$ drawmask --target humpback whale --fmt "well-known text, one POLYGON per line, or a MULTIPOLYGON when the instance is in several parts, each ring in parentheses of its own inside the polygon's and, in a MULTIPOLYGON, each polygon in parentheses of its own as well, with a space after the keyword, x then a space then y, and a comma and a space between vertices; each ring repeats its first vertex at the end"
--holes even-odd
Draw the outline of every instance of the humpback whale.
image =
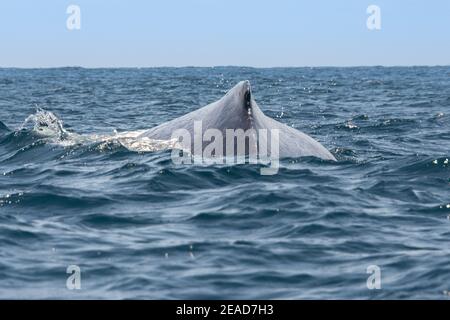
MULTIPOLYGON (((248 133, 245 142, 245 148, 236 147, 236 139, 230 144, 224 141, 224 149, 230 150, 236 155, 240 155, 239 150, 246 155, 255 153, 259 156, 263 146, 268 149, 267 154, 277 154, 278 158, 311 156, 326 160, 336 161, 335 157, 324 147, 318 142, 306 134, 266 116, 259 107, 253 97, 249 80, 240 82, 230 90, 219 100, 199 109, 145 131, 139 136, 160 140, 174 139, 174 133, 182 130, 194 137, 193 141, 189 139, 190 152, 194 154, 199 150, 195 145, 198 136, 210 136, 208 140, 213 141, 208 131, 212 131, 227 137, 230 130, 240 130, 248 133), (267 134, 257 134, 259 131, 267 134), (278 150, 274 150, 276 145, 278 150)), ((209 141, 200 142, 200 153, 208 148, 209 141)), ((216 134, 214 141, 218 139, 216 134)))

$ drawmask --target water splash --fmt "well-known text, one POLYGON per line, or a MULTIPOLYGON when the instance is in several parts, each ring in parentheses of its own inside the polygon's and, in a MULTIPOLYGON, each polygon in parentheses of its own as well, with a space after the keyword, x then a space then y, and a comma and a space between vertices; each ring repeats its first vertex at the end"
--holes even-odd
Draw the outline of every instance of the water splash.
POLYGON ((36 113, 28 116, 22 124, 18 130, 26 130, 32 124, 32 130, 39 135, 43 137, 49 137, 56 138, 60 140, 68 139, 69 133, 63 128, 63 122, 59 119, 51 112, 46 111, 38 107, 36 113))
POLYGON ((177 139, 165 140, 158 140, 140 136, 146 130, 128 131, 119 133, 115 131, 111 134, 80 134, 71 132, 64 128, 63 121, 58 118, 54 113, 38 108, 35 114, 28 116, 16 132, 26 130, 30 130, 37 135, 44 139, 49 143, 59 145, 65 147, 70 147, 80 145, 98 144, 98 148, 101 149, 107 145, 113 143, 118 143, 130 151, 135 152, 152 152, 170 149, 180 149, 181 147, 177 139))

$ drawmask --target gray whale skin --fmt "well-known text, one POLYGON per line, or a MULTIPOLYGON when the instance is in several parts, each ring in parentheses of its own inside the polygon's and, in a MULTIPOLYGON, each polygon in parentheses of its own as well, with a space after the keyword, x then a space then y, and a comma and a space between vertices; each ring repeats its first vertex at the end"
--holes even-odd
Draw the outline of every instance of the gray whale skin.
MULTIPOLYGON (((271 144, 270 133, 272 129, 278 129, 279 158, 293 157, 291 158, 311 156, 326 160, 336 161, 335 157, 325 148, 318 142, 309 136, 295 129, 277 121, 265 115, 261 110, 253 98, 249 81, 241 81, 219 100, 199 109, 145 131, 141 136, 160 140, 169 140, 177 129, 186 129, 194 138, 194 121, 202 121, 202 134, 209 129, 217 129, 223 132, 225 138, 225 130, 230 129, 242 129, 245 131, 249 129, 253 129, 258 132, 261 129, 266 129, 269 134, 266 138, 256 135, 256 139, 258 146, 262 143, 261 139, 265 139, 264 143, 270 155, 271 144)), ((191 149, 194 150, 193 143, 191 149)))

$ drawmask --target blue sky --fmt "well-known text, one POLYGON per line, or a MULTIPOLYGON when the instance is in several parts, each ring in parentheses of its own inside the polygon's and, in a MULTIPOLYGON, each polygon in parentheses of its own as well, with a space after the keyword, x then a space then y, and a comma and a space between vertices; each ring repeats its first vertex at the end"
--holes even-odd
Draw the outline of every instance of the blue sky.
POLYGON ((2 0, 0 4, 0 67, 46 67, 69 66, 100 67, 204 66, 231 65, 263 67, 286 66, 348 66, 371 65, 450 65, 450 0, 369 0, 245 0, 71 0, 2 0), (366 10, 373 3, 381 8, 381 30, 371 31, 366 27, 367 14, 366 10), (73 3, 81 8, 81 29, 69 31, 66 26, 67 15, 66 10, 73 3))

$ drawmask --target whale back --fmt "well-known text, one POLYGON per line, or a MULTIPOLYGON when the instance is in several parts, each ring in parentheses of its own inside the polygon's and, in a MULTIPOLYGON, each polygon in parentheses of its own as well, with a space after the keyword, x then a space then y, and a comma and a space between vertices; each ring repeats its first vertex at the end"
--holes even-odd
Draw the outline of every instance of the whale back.
MULTIPOLYGON (((336 160, 334 156, 324 147, 318 142, 309 136, 298 130, 277 121, 265 115, 259 107, 251 93, 251 87, 249 81, 242 81, 229 91, 219 100, 199 109, 150 129, 143 133, 142 136, 160 140, 168 140, 172 138, 175 131, 181 129, 185 129, 194 137, 194 123, 201 121, 202 127, 202 135, 209 129, 216 129, 221 131, 225 140, 227 129, 241 129, 245 131, 253 129, 258 133, 262 129, 267 130, 267 136, 258 134, 255 135, 255 139, 258 145, 264 144, 268 146, 269 154, 271 153, 272 141, 271 133, 275 129, 278 133, 279 157, 298 157, 311 156, 320 158, 326 160, 336 160)), ((251 146, 247 144, 245 148, 245 154, 251 152, 251 146)), ((204 149, 209 142, 204 142, 203 147, 204 149)), ((193 151, 194 146, 190 147, 193 151)), ((236 145, 234 150, 237 150, 236 145)))

